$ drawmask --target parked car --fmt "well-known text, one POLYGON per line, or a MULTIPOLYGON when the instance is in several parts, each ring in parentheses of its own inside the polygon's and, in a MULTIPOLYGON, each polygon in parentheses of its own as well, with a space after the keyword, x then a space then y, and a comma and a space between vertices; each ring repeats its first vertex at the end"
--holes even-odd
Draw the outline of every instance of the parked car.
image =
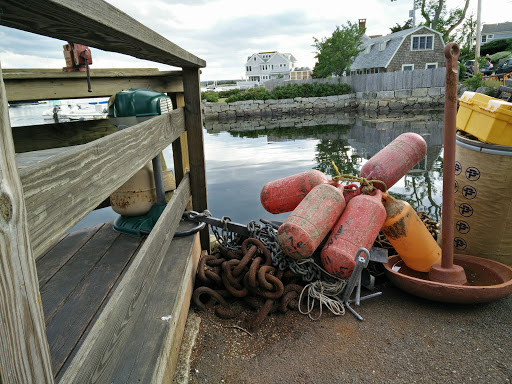
MULTIPOLYGON (((487 62, 486 64, 479 68, 479 72, 483 74, 484 76, 488 76, 492 74, 495 67, 491 67, 487 62)), ((474 66, 475 60, 468 60, 463 64, 465 65, 468 72, 468 73, 473 74, 474 72, 474 66)))
POLYGON ((473 73, 473 68, 475 60, 467 60, 464 64, 466 68, 466 69, 469 73, 473 73))
POLYGON ((495 73, 496 75, 501 74, 506 74, 512 72, 512 57, 509 58, 499 66, 496 68, 495 73))

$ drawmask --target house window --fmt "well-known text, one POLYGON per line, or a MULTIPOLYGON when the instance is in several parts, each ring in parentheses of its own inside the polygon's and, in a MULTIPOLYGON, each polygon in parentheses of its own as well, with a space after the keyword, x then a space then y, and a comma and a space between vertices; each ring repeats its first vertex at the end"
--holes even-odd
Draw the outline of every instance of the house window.
POLYGON ((365 54, 369 54, 371 50, 372 46, 373 45, 368 45, 365 50, 365 54))
POLYGON ((387 43, 387 41, 385 41, 380 43, 379 44, 379 51, 381 51, 385 50, 387 43))
POLYGON ((437 62, 435 63, 426 63, 425 68, 426 69, 433 69, 438 68, 438 64, 437 62))
POLYGON ((489 34, 487 35, 482 35, 481 42, 484 43, 485 43, 493 39, 494 37, 494 35, 493 34, 489 34))
POLYGON ((412 41, 411 50, 415 51, 416 50, 433 50, 433 45, 434 35, 422 35, 420 36, 412 36, 412 41))
POLYGON ((402 67, 402 71, 410 71, 414 70, 414 64, 403 64, 402 67))

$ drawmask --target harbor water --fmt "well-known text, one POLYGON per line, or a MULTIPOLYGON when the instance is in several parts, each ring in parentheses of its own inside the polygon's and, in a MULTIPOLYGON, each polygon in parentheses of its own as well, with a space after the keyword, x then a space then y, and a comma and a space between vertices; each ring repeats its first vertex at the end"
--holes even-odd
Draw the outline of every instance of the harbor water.
MULTIPOLYGON (((426 157, 390 189, 391 194, 410 203, 416 211, 425 211, 433 220, 440 221, 442 195, 442 161, 443 117, 442 112, 428 113, 423 112, 390 116, 369 116, 343 113, 289 121, 240 121, 222 124, 204 123, 204 140, 209 209, 214 217, 228 216, 236 222, 245 224, 252 220, 264 219, 283 221, 289 213, 275 215, 265 211, 260 202, 260 192, 264 183, 311 169, 317 169, 331 176, 336 175, 331 162, 336 164, 342 174, 358 175, 360 169, 365 162, 391 141, 404 132, 415 132, 423 136, 428 146, 426 157)), ((42 112, 49 108, 48 104, 10 106, 9 110, 13 130, 20 126, 43 124, 42 112)), ((77 229, 114 219, 118 216, 109 207, 92 212, 72 229, 77 229)), ((163 150, 167 165, 172 167, 172 148, 163 150)))

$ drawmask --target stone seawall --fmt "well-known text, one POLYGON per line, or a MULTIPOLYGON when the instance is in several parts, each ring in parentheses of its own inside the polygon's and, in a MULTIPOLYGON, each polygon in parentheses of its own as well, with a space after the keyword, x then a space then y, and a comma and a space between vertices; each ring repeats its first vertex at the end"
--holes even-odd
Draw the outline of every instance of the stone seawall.
POLYGON ((405 89, 393 91, 361 92, 344 95, 320 97, 286 99, 278 100, 271 99, 267 100, 252 100, 229 103, 221 102, 215 103, 203 102, 203 112, 206 120, 216 120, 220 122, 229 121, 236 119, 278 119, 284 116, 299 116, 332 113, 340 111, 373 111, 381 113, 440 108, 444 107, 444 87, 405 89))

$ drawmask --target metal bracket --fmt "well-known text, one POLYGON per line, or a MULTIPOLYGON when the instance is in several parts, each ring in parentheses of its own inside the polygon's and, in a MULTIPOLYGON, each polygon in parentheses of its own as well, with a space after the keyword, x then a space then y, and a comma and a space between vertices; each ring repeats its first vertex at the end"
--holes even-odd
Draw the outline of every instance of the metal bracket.
MULTIPOLYGON (((224 229, 225 230, 227 225, 227 230, 245 237, 250 237, 251 234, 246 225, 241 224, 234 222, 216 218, 210 216, 206 216, 195 211, 186 211, 183 215, 184 219, 197 222, 204 222, 212 226, 224 229)), ((381 263, 387 263, 388 255, 388 251, 382 248, 372 247, 369 253, 369 261, 381 263)), ((274 222, 269 223, 269 220, 259 220, 266 224, 268 223, 276 229, 275 227, 279 228, 280 223, 274 222)))
POLYGON ((348 280, 347 285, 341 297, 341 300, 346 308, 358 319, 362 321, 363 317, 358 314, 349 304, 354 303, 359 306, 361 301, 381 295, 383 292, 377 292, 361 297, 361 286, 362 272, 367 267, 370 260, 370 252, 365 248, 360 248, 357 253, 355 259, 356 264, 352 273, 348 280), (356 289, 355 299, 351 299, 354 289, 356 289), (366 255, 366 257, 359 256, 363 251, 366 255))

